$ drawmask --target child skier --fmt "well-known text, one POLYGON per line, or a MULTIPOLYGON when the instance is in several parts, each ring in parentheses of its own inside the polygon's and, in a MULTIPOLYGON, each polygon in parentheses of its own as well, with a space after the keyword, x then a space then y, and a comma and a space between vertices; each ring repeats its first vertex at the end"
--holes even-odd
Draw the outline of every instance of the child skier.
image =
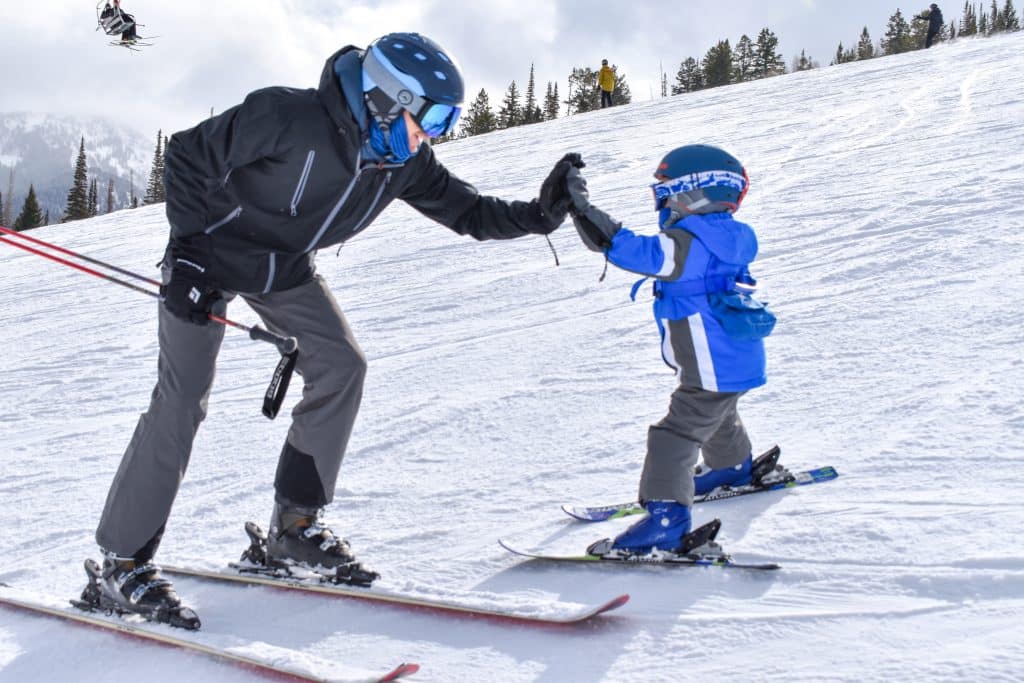
MULTIPOLYGON (((757 240, 753 228, 732 218, 745 197, 749 182, 745 169, 731 154, 710 145, 688 145, 668 152, 657 168, 653 190, 661 231, 655 236, 636 235, 589 202, 585 181, 578 168, 569 169, 566 187, 576 228, 588 248, 605 254, 608 261, 622 269, 654 277, 654 312, 662 340, 662 359, 675 370, 680 383, 672 395, 668 414, 648 430, 646 459, 639 486, 639 499, 648 514, 613 540, 593 545, 590 553, 646 554, 652 551, 680 551, 691 528, 691 508, 694 496, 724 485, 743 485, 775 467, 775 462, 753 462, 750 440, 737 411, 737 401, 747 391, 766 383, 764 341, 774 325, 774 316, 750 295, 755 283, 747 268, 757 255, 757 240), (703 452, 704 467, 695 470, 699 451, 703 452)), ((633 287, 634 299, 642 280, 633 287)))

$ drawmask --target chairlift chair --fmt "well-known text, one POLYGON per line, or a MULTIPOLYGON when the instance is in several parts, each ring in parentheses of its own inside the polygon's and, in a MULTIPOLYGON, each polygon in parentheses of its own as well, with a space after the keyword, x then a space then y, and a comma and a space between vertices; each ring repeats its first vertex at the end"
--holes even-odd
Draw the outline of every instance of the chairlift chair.
POLYGON ((100 0, 96 7, 98 28, 102 28, 107 35, 112 36, 119 36, 125 31, 129 29, 136 23, 124 15, 117 3, 111 7, 114 11, 106 16, 103 16, 103 9, 110 4, 105 0, 100 0))

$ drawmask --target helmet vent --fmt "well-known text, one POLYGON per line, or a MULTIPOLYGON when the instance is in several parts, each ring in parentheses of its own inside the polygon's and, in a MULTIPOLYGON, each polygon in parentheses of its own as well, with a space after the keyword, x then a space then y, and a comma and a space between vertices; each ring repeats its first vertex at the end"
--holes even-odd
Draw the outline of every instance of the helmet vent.
POLYGON ((434 71, 435 75, 439 80, 447 80, 447 76, 442 72, 438 71, 434 71))
POLYGON ((426 55, 420 52, 414 53, 414 57, 418 60, 422 62, 427 60, 428 59, 426 55))

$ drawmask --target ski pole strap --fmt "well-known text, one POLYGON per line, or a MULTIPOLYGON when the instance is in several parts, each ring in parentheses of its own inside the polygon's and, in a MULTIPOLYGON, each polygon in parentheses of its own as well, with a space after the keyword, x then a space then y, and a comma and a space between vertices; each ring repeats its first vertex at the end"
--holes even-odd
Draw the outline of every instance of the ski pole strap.
POLYGON ((262 412, 267 418, 272 420, 276 418, 287 392, 292 375, 296 365, 298 349, 283 354, 275 370, 269 386, 264 397, 262 412))

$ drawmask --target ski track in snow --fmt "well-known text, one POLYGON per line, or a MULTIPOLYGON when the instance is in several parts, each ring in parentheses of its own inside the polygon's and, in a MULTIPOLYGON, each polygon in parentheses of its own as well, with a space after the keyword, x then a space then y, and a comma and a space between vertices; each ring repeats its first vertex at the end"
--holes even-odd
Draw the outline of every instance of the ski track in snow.
MULTIPOLYGON (((405 660, 423 665, 415 681, 665 681, 743 676, 766 681, 1020 680, 1024 669, 1024 552, 1021 548, 1024 421, 1024 338, 1013 287, 1024 273, 1024 34, 1016 33, 597 112, 443 145, 438 158, 485 193, 528 200, 554 161, 571 149, 583 153, 592 200, 630 227, 651 235, 650 171, 668 149, 695 140, 726 146, 747 165, 753 187, 739 217, 757 228, 762 250, 752 269, 781 321, 768 343, 769 383, 740 402, 757 449, 779 442, 791 467, 836 466, 837 482, 697 507, 696 521, 722 517, 722 544, 740 559, 779 561, 779 573, 524 563, 497 547, 497 537, 543 539, 577 550, 630 521, 583 526, 561 514, 559 504, 625 501, 636 493, 647 425, 663 415, 674 380, 661 361, 646 288, 633 304, 627 294, 635 277, 612 268, 600 284, 601 259, 581 247, 570 224, 553 235, 560 268, 542 238, 474 244, 396 204, 356 240, 317 258, 370 361, 366 395, 329 516, 390 587, 423 586, 590 603, 628 591, 630 604, 578 629, 537 629, 182 579, 177 588, 203 617, 202 642, 290 660, 325 676, 352 666, 381 672, 405 660)), ((111 479, 156 377, 155 302, 0 244, 4 461, 0 580, 59 599, 74 597, 83 585, 82 558, 97 555, 92 536, 111 479)), ((260 400, 277 359, 273 349, 228 331, 213 394, 158 560, 209 566, 235 559, 245 544, 243 521, 268 521, 276 462, 298 386, 275 423, 259 416, 260 400)), ((251 674, 214 662, 0 609, 0 682, 105 681, 145 674, 149 681, 245 681, 251 674)), ((162 205, 41 229, 34 235, 154 277, 167 232, 162 205)), ((243 303, 233 304, 228 315, 249 325, 257 319, 243 303)))

